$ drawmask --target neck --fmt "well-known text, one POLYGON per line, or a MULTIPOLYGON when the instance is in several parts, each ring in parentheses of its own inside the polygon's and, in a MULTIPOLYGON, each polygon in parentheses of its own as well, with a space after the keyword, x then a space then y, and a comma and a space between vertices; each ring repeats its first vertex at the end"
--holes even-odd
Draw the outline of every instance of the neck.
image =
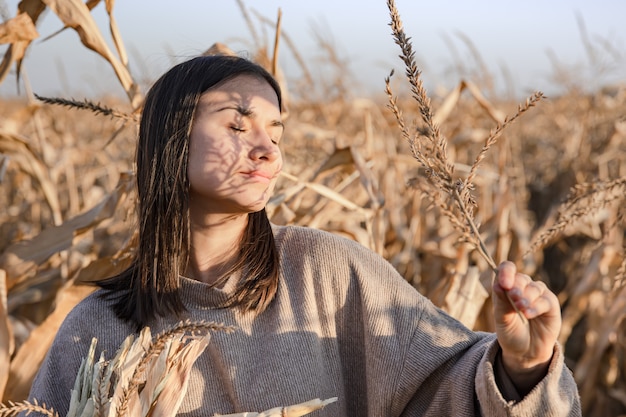
POLYGON ((190 278, 213 285, 236 263, 239 250, 239 244, 248 221, 247 214, 234 216, 215 218, 192 219, 191 230, 191 252, 185 275, 190 278))

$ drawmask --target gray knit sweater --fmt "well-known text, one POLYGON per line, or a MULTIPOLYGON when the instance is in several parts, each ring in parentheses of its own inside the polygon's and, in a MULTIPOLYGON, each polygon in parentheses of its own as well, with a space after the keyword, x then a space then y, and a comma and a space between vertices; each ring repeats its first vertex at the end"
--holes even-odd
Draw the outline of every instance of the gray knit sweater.
MULTIPOLYGON (((224 301, 237 282, 229 282, 221 289, 209 288, 202 283, 182 278, 181 293, 190 319, 222 322, 239 328, 233 334, 215 333, 208 347, 195 364, 180 415, 197 416, 264 410, 320 398, 338 397, 338 401, 310 415, 315 416, 565 416, 581 415, 577 388, 570 372, 564 365, 562 353, 558 345, 547 376, 523 399, 506 401, 517 396, 507 380, 499 375, 496 357, 500 348, 493 334, 473 332, 437 308, 404 280, 388 262, 357 243, 319 230, 290 226, 274 228, 281 259, 281 276, 276 298, 267 310, 260 315, 207 307, 224 301)), ((82 358, 86 355, 92 338, 96 337, 107 358, 111 358, 121 343, 132 331, 131 327, 115 317, 109 303, 95 293, 81 302, 65 320, 34 382, 30 396, 53 407, 63 416, 67 413, 71 389, 82 358)), ((180 316, 158 320, 150 325, 153 334, 179 322, 180 316)))

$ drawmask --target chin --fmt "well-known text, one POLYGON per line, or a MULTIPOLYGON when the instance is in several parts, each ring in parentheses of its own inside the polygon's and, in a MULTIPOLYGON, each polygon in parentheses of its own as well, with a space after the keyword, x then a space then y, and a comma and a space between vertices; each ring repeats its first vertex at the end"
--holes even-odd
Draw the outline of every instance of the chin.
POLYGON ((261 211, 266 207, 267 201, 260 201, 258 202, 252 203, 246 206, 246 208, 249 213, 253 213, 261 211))

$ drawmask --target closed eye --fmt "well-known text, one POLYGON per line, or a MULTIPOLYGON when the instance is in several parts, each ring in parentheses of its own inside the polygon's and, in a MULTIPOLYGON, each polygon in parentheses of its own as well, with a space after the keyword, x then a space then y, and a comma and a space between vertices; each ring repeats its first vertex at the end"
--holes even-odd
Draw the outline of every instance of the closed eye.
POLYGON ((246 129, 235 126, 231 126, 230 128, 234 131, 239 132, 245 132, 246 130, 246 129))

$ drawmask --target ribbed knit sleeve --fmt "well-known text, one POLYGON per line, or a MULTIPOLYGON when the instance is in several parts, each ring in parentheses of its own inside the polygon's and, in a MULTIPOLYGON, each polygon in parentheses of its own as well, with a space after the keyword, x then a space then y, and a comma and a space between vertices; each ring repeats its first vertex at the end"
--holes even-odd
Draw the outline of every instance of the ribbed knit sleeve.
POLYGON ((507 401, 500 393, 495 376, 497 373, 494 368, 499 347, 497 344, 493 344, 482 358, 476 377, 476 389, 479 396, 484 415, 504 415, 512 417, 525 417, 544 416, 548 417, 567 416, 580 416, 582 412, 578 392, 571 372, 565 367, 562 349, 558 343, 555 347, 554 355, 546 376, 523 398, 518 401, 507 401))
POLYGON ((342 399, 354 416, 528 416, 579 416, 581 411, 576 385, 571 373, 564 365, 561 351, 557 348, 547 376, 524 398, 517 402, 508 402, 503 399, 515 394, 513 390, 502 394, 496 382, 494 371, 495 355, 499 348, 495 334, 472 331, 421 295, 384 259, 354 242, 312 230, 296 229, 287 232, 291 254, 306 252, 305 259, 311 258, 317 274, 322 281, 320 296, 342 306, 336 313, 338 326, 337 337, 342 350, 345 384, 350 385, 342 399))

